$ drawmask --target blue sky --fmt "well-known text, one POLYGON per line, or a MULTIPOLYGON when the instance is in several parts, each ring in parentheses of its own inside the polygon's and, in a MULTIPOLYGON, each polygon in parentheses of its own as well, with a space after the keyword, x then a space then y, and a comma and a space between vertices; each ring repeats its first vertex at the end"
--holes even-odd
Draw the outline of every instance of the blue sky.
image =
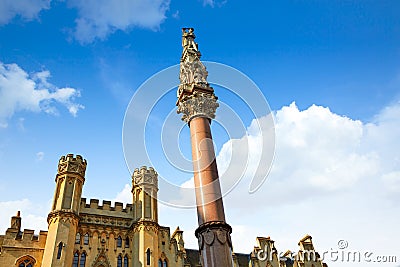
MULTIPOLYGON (((305 201, 276 201, 275 206, 247 214, 252 223, 240 220, 240 205, 227 204, 229 222, 237 229, 253 228, 250 242, 239 245, 240 251, 251 249, 256 235, 269 235, 278 242, 278 248, 285 249, 287 244, 295 245, 302 235, 311 232, 315 234, 315 241, 327 246, 336 242, 336 235, 324 235, 328 230, 320 225, 331 225, 333 218, 327 223, 311 216, 307 224, 287 224, 284 232, 280 227, 283 222, 270 223, 264 227, 263 222, 282 215, 282 210, 310 209, 316 203, 334 206, 341 199, 346 199, 359 207, 371 204, 357 203, 367 195, 376 197, 381 219, 388 230, 373 228, 383 223, 363 214, 359 220, 371 221, 372 239, 376 240, 386 234, 386 254, 392 253, 391 246, 400 235, 398 228, 391 228, 400 210, 393 204, 398 198, 395 193, 400 191, 398 126, 400 82, 400 3, 396 1, 232 1, 162 1, 49 1, 36 0, 32 1, 1 1, 0 6, 0 194, 1 232, 6 229, 10 215, 18 209, 29 210, 29 218, 42 227, 54 190, 54 178, 59 157, 68 153, 82 154, 89 161, 84 196, 88 198, 111 199, 123 198, 124 186, 130 183, 130 175, 125 163, 122 147, 122 124, 129 101, 139 86, 152 75, 179 62, 181 51, 181 27, 194 26, 203 60, 219 62, 234 67, 249 76, 261 89, 276 117, 277 129, 277 166, 294 166, 289 159, 300 161, 293 149, 316 151, 308 158, 330 159, 316 162, 305 162, 292 172, 276 174, 287 177, 296 174, 310 182, 310 187, 296 187, 308 193, 298 195, 305 201), (356 161, 339 172, 341 180, 322 173, 340 158, 356 161), (307 168, 323 177, 316 184, 300 171, 307 168), (320 138, 332 141, 332 146, 315 146, 307 141, 320 138), (288 141, 301 137, 304 147, 295 146, 288 141), (288 165, 279 157, 288 156, 288 165), (340 127, 328 126, 335 121, 340 127), (290 133, 281 130, 294 131, 292 139, 290 133), (45 90, 36 95, 31 92, 45 90), (354 171, 358 165, 362 171, 354 171)), ((176 218, 168 218, 168 212, 161 213, 160 222, 172 226, 183 224, 188 232, 195 228, 196 219, 184 219, 195 210, 183 211, 175 210, 176 218)), ((344 219, 342 235, 353 243, 366 244, 361 236, 370 234, 366 225, 357 236, 351 226, 361 222, 344 219)), ((216 126, 212 126, 222 134, 215 137, 218 154, 229 138, 216 126)), ((287 200, 294 199, 298 191, 288 189, 287 200)), ((261 194, 268 194, 268 187, 275 187, 267 181, 261 194)), ((187 233, 185 237, 195 247, 192 234, 187 233)), ((244 118, 244 124, 249 127, 252 119, 244 118)), ((342 218, 351 217, 348 211, 342 218)), ((288 221, 302 219, 289 217, 288 221)), ((172 100, 170 110, 176 104, 172 100)))

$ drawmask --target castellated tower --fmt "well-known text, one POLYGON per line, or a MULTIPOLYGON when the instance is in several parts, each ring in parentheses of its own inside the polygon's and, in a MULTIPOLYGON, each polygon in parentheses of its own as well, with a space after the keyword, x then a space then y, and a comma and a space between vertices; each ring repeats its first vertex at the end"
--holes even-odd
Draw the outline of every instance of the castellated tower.
POLYGON ((132 191, 133 203, 135 212, 134 216, 136 223, 133 229, 133 235, 134 249, 132 257, 134 259, 133 266, 142 266, 139 264, 144 264, 147 266, 156 266, 159 253, 159 243, 158 232, 160 228, 158 221, 157 194, 158 190, 158 173, 151 167, 142 166, 140 169, 135 169, 132 175, 132 191))
POLYGON ((53 202, 52 209, 48 216, 48 234, 43 259, 43 266, 50 266, 54 267, 61 266, 72 266, 75 238, 79 221, 79 213, 82 189, 85 179, 85 174, 87 163, 79 154, 75 158, 71 153, 66 156, 62 156, 59 161, 58 166, 58 171, 56 177, 56 188, 53 202))
POLYGON ((136 168, 133 173, 132 178, 132 193, 134 206, 136 207, 135 212, 135 219, 140 221, 140 220, 158 223, 157 201, 158 183, 158 175, 156 171, 151 167, 148 168, 143 165, 140 169, 136 168))

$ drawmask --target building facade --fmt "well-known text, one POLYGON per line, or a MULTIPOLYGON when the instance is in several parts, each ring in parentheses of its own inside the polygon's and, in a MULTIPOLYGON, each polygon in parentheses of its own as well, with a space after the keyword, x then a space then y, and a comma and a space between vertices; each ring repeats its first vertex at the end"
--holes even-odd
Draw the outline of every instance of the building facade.
MULTIPOLYGON (((135 170, 132 176, 132 203, 126 204, 116 202, 113 206, 110 201, 103 200, 100 205, 98 199, 87 200, 81 197, 82 189, 84 185, 87 161, 78 155, 69 154, 60 158, 56 178, 56 187, 51 211, 48 216, 48 231, 40 231, 38 235, 34 235, 34 230, 21 230, 22 217, 19 213, 11 218, 11 223, 5 234, 0 236, 0 267, 7 267, 122 267, 179 267, 201 267, 199 250, 185 248, 182 230, 177 227, 172 233, 169 227, 159 225, 157 196, 158 186, 157 172, 152 168, 143 167, 135 170)), ((290 252, 286 252, 283 256, 278 254, 273 241, 269 238, 257 237, 257 244, 250 254, 233 253, 234 267, 249 266, 253 267, 270 266, 277 267, 288 266, 320 267, 327 266, 315 257, 291 257, 290 252)), ((298 242, 300 247, 298 255, 303 251, 315 253, 311 237, 307 236, 298 242)), ((204 242, 219 242, 218 237, 204 242)))

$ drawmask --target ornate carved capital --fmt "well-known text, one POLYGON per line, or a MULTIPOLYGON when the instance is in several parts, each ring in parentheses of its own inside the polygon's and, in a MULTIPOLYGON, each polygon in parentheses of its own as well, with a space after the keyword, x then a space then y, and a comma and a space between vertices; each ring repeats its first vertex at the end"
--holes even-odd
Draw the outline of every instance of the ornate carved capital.
POLYGON ((201 225, 196 229, 195 234, 198 239, 199 249, 201 252, 205 245, 212 246, 217 240, 221 245, 226 244, 232 249, 232 243, 230 235, 232 231, 232 229, 230 225, 224 222, 218 221, 211 221, 213 222, 208 222, 201 225))
POLYGON ((197 93, 184 97, 180 102, 179 100, 177 112, 178 114, 183 113, 182 120, 188 123, 195 117, 200 117, 198 116, 206 117, 210 119, 214 119, 216 110, 219 105, 217 102, 217 98, 214 94, 201 93, 197 93))

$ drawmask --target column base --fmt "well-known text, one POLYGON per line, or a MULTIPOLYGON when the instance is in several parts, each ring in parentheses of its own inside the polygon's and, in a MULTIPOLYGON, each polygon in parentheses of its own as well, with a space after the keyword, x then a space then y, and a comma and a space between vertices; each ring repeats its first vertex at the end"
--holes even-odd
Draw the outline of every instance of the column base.
POLYGON ((198 240, 201 262, 203 267, 210 267, 233 266, 232 253, 232 243, 230 233, 231 235, 232 230, 231 226, 225 222, 221 221, 210 221, 212 222, 207 222, 201 225, 196 229, 195 234, 198 240))

